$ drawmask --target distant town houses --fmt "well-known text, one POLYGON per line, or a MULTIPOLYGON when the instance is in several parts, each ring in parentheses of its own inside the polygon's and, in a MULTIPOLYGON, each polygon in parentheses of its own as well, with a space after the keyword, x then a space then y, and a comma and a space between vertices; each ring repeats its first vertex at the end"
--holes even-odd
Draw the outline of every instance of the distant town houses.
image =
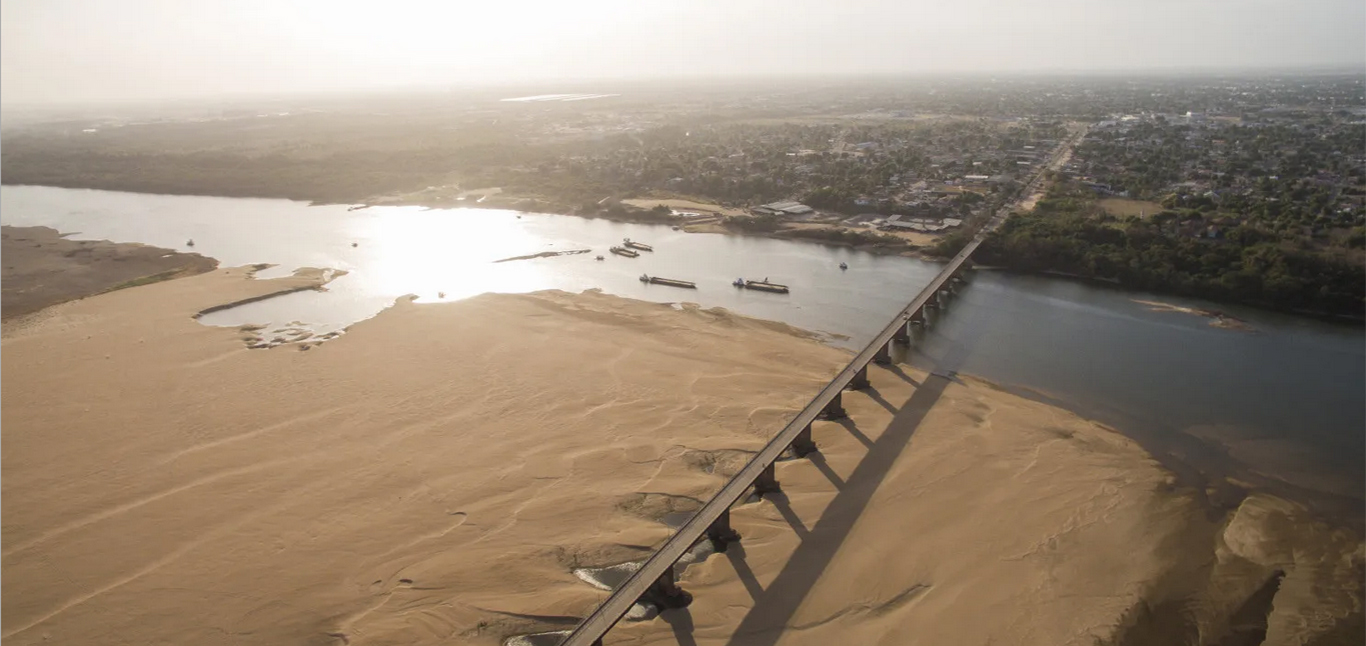
POLYGON ((908 217, 900 215, 892 215, 884 220, 878 228, 888 231, 905 230, 926 233, 935 233, 963 226, 963 220, 958 218, 944 218, 940 219, 921 217, 908 217))
POLYGON ((755 207, 750 210, 757 215, 807 215, 813 213, 813 208, 795 201, 780 201, 755 207))

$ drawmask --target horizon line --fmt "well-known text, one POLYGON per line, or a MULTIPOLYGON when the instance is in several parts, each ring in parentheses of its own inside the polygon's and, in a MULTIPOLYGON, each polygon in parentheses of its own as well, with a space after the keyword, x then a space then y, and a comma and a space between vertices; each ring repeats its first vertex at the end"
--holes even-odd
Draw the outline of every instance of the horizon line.
POLYGON ((561 89, 565 86, 622 85, 673 83, 728 85, 782 81, 873 81, 975 79, 1008 80, 1014 78, 1029 78, 1055 80, 1130 77, 1136 80, 1175 79, 1192 79, 1227 76, 1246 78, 1269 76, 1366 76, 1366 62, 1349 64, 1325 64, 1286 66, 1208 66, 1074 69, 1055 68, 974 70, 744 73, 728 75, 675 74, 652 76, 593 76, 445 82, 436 81, 413 83, 360 85, 347 88, 322 88, 291 91, 266 90, 184 95, 65 100, 7 101, 0 99, 0 108, 19 109, 61 109, 105 107, 132 107, 151 104, 178 104, 299 99, 384 94, 509 90, 534 86, 561 89))

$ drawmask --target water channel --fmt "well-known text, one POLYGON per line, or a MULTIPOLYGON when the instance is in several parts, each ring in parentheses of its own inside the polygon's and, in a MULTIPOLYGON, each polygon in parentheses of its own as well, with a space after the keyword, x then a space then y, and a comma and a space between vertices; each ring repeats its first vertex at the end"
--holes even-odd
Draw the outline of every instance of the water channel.
MULTIPOLYGON (((666 227, 477 208, 372 207, 356 210, 281 200, 153 195, 8 185, 0 189, 0 219, 6 225, 52 227, 78 238, 138 242, 186 250, 186 241, 226 266, 274 263, 262 276, 284 275, 301 266, 347 270, 323 292, 301 292, 215 313, 200 320, 215 325, 305 323, 319 332, 332 331, 375 315, 404 295, 416 295, 419 302, 451 301, 487 292, 600 289, 611 294, 659 302, 689 301, 828 333, 832 344, 859 348, 939 270, 936 263, 807 243, 716 234, 691 234, 666 227), (741 290, 730 285, 739 276, 791 285, 787 296, 741 290), (655 248, 632 260, 607 252, 627 237, 655 248), (641 273, 693 281, 699 288, 687 290, 639 282, 641 273), (496 262, 507 258, 585 249, 587 253, 496 262)), ((1366 470, 1366 346, 1361 328, 1188 299, 1129 292, 1067 280, 980 270, 910 354, 916 366, 979 376, 1031 396, 1047 399, 1117 427, 1175 461, 1230 465, 1220 473, 1258 485, 1284 486, 1291 495, 1359 507, 1366 470), (1246 321, 1255 331, 1219 329, 1200 316, 1152 310, 1143 300, 1228 312, 1246 321)))

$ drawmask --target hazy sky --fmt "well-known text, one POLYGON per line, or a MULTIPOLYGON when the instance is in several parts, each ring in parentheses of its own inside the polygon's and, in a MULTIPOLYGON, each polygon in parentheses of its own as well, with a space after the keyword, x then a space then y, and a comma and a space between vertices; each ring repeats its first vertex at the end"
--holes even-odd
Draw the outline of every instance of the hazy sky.
POLYGON ((1209 69, 1364 65, 1365 0, 793 0, 569 0, 534 2, 507 0, 420 2, 405 0, 4 0, 0 4, 0 99, 6 103, 99 101, 307 91, 411 85, 457 85, 512 80, 781 74, 880 73, 1039 70, 1209 69))

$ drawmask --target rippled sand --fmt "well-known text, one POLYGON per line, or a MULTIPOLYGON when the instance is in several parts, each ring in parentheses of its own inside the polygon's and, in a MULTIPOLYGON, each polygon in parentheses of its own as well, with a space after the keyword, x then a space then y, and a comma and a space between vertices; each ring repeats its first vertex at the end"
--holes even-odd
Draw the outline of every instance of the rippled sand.
MULTIPOLYGON (((705 499, 849 358, 789 326, 688 306, 669 307, 597 294, 488 295, 449 304, 400 304, 322 345, 246 349, 238 331, 199 325, 190 317, 215 305, 322 282, 317 272, 266 282, 238 268, 111 293, 49 309, 3 340, 3 638, 7 643, 326 644, 494 644, 510 634, 569 627, 605 595, 572 570, 637 560, 671 531, 663 522, 705 499)), ((1310 520, 1300 509, 1276 499, 1250 497, 1230 523, 1200 508, 1133 441, 1065 412, 990 387, 896 368, 873 370, 874 391, 844 396, 852 420, 815 426, 819 455, 778 465, 784 494, 738 508, 733 521, 744 542, 686 569, 681 583, 697 597, 690 609, 619 626, 607 643, 676 643, 1170 643, 1195 633, 1204 644, 1261 627, 1272 644, 1349 627, 1340 617, 1361 610, 1361 539, 1310 520), (1257 595, 1271 583, 1275 603, 1269 618, 1257 595)))

